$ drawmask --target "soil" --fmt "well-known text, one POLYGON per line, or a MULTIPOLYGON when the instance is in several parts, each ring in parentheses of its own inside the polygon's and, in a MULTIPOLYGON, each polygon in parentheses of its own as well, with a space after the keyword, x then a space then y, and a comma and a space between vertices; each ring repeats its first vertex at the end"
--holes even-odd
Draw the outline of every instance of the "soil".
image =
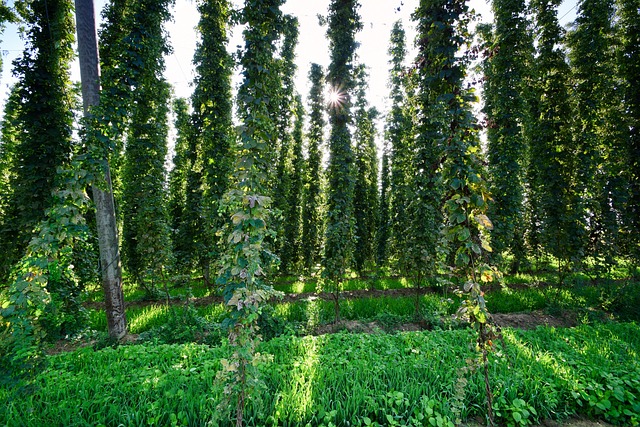
POLYGON ((509 327, 523 329, 534 329, 539 326, 566 327, 573 327, 578 325, 575 312, 565 311, 558 316, 554 316, 538 311, 531 312, 501 314, 503 313, 496 313, 492 314, 493 321, 497 326, 504 327, 509 327))
POLYGON ((612 425, 601 421, 594 421, 579 419, 574 420, 570 420, 562 422, 551 421, 547 421, 538 427, 613 427, 612 425))
MULTIPOLYGON (((534 329, 539 326, 566 327, 572 327, 578 324, 575 314, 570 312, 565 312, 558 316, 554 316, 538 311, 533 312, 501 314, 493 314, 492 317, 495 325, 499 327, 509 327, 523 329, 534 329)), ((431 325, 424 323, 419 323, 411 322, 388 326, 381 325, 376 322, 364 322, 352 320, 340 320, 342 321, 319 326, 313 332, 314 335, 319 335, 335 333, 342 331, 357 333, 372 333, 402 331, 415 331, 428 330, 432 329, 431 325)))

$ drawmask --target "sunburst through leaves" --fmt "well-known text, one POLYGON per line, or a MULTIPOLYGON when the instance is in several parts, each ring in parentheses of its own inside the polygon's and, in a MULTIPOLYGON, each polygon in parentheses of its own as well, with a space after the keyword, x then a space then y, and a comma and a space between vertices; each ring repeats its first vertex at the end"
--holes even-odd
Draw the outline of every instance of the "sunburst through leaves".
POLYGON ((340 87, 329 87, 326 94, 327 103, 330 108, 339 108, 343 106, 345 102, 346 98, 346 94, 342 91, 340 87))

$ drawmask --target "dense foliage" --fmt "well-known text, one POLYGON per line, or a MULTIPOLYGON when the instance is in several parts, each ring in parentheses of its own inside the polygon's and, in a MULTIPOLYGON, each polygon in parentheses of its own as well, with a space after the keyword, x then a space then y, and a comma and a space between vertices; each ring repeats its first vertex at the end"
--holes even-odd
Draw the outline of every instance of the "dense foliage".
POLYGON ((596 268, 608 268, 614 261, 616 249, 621 243, 619 238, 620 226, 616 220, 616 211, 621 212, 622 206, 624 163, 614 153, 618 150, 623 139, 623 133, 618 126, 612 126, 612 119, 618 114, 621 103, 621 96, 616 90, 615 65, 614 60, 615 50, 609 48, 616 43, 613 26, 614 3, 610 1, 586 1, 581 1, 574 31, 568 32, 567 41, 570 48, 569 57, 575 83, 575 108, 577 119, 574 124, 573 140, 579 151, 578 185, 587 210, 591 213, 587 221, 588 235, 585 251, 587 255, 597 259, 596 268))
MULTIPOLYGON (((231 185, 224 197, 227 211, 231 215, 225 227, 226 246, 219 261, 218 284, 224 287, 224 300, 231 310, 230 316, 229 341, 235 349, 229 361, 225 361, 223 370, 219 378, 226 385, 225 393, 235 409, 236 426, 242 427, 246 405, 258 396, 257 392, 262 384, 258 377, 257 367, 263 358, 254 350, 259 341, 257 321, 265 302, 275 293, 264 279, 269 272, 273 259, 265 240, 270 235, 271 199, 266 193, 268 186, 269 169, 276 127, 271 114, 276 106, 272 102, 271 94, 280 80, 274 62, 275 43, 279 39, 283 16, 279 8, 283 0, 247 0, 240 19, 248 25, 244 32, 245 46, 240 59, 244 79, 238 93, 238 100, 242 123, 231 185)), ((223 415, 227 415, 228 407, 221 401, 220 410, 223 415)))
POLYGON ((175 116, 174 126, 176 130, 176 138, 174 142, 174 154, 172 158, 173 167, 169 175, 168 184, 169 199, 167 205, 170 222, 173 245, 172 249, 176 259, 176 267, 179 268, 188 263, 190 252, 190 244, 192 240, 185 230, 185 217, 196 210, 192 204, 186 205, 188 191, 196 191, 187 187, 188 178, 195 167, 191 153, 195 152, 193 145, 195 139, 190 137, 191 123, 191 118, 187 101, 180 97, 173 102, 173 112, 175 116), (193 206, 187 210, 185 206, 193 206))
POLYGON ((357 125, 353 136, 354 142, 355 172, 354 195, 354 236, 357 249, 354 253, 354 269, 361 274, 372 269, 375 264, 376 233, 378 221, 378 157, 375 143, 376 135, 375 121, 380 113, 374 108, 369 106, 366 99, 367 75, 365 67, 361 66, 357 69, 356 81, 354 121, 357 125))
POLYGON ((621 148, 628 159, 627 168, 629 196, 625 211, 626 220, 625 233, 628 240, 628 250, 637 262, 640 257, 640 232, 640 137, 640 74, 638 70, 640 66, 640 8, 637 0, 619 0, 618 5, 618 15, 617 36, 620 41, 617 61, 619 75, 623 83, 623 108, 622 121, 625 125, 624 143, 621 148))
POLYGON ((485 36, 486 40, 484 65, 483 69, 485 80, 483 88, 484 110, 486 115, 489 169, 491 176, 491 193, 493 201, 490 206, 490 214, 494 225, 492 240, 496 261, 500 261, 500 257, 505 250, 509 250, 514 256, 512 268, 516 271, 524 256, 523 234, 524 230, 523 213, 526 146, 522 127, 527 118, 527 79, 533 58, 533 40, 530 31, 525 2, 516 0, 495 0, 492 4, 495 20, 491 33, 485 36))
POLYGON ((303 262, 305 268, 308 272, 317 264, 321 251, 321 238, 323 234, 322 208, 323 204, 322 182, 323 182, 322 158, 325 126, 323 89, 324 85, 324 74, 321 66, 317 64, 312 64, 309 74, 309 79, 311 86, 309 94, 309 129, 307 135, 307 158, 305 170, 305 182, 304 186, 302 222, 303 262))
POLYGON ((9 173, 2 204, 6 210, 0 219, 0 251, 3 255, 0 264, 0 281, 7 282, 12 267, 23 255, 35 227, 45 216, 46 209, 52 206, 51 192, 54 188, 57 168, 69 164, 72 152, 72 124, 76 102, 69 75, 70 63, 73 57, 74 28, 72 3, 68 0, 50 1, 45 0, 19 4, 18 11, 26 27, 26 47, 22 56, 13 63, 14 73, 18 79, 12 93, 12 100, 3 126, 3 161, 7 166, 4 170, 9 173), (4 147, 4 137, 8 146, 4 147))
POLYGON ((127 12, 128 26, 123 41, 126 50, 129 54, 124 63, 117 64, 128 70, 128 77, 131 90, 130 98, 132 103, 127 106, 130 114, 122 172, 123 193, 122 202, 123 228, 123 261, 128 272, 139 285, 152 292, 156 281, 162 280, 166 270, 171 264, 170 239, 164 189, 165 175, 164 163, 167 152, 169 97, 169 86, 162 75, 164 71, 163 55, 170 52, 162 24, 169 19, 169 10, 172 0, 161 2, 136 2, 131 4, 131 10, 127 12))
MULTIPOLYGON (((73 52, 72 4, 62 0, 32 0, 0 5, 0 23, 20 19, 27 48, 13 66, 17 80, 3 110, 0 153, 0 369, 27 374, 44 402, 56 391, 74 406, 40 408, 36 399, 0 406, 1 419, 70 424, 68 407, 82 407, 86 423, 202 424, 271 425, 451 425, 479 415, 517 427, 574 413, 629 425, 638 425, 637 365, 631 355, 618 370, 619 356, 596 349, 597 335, 622 355, 637 348, 635 325, 610 324, 565 331, 507 332, 503 338, 510 361, 489 353, 501 335, 491 328, 490 309, 564 310, 572 306, 585 323, 611 316, 635 319, 639 224, 638 84, 638 0, 580 0, 575 22, 565 30, 557 20, 558 0, 493 0, 494 24, 479 26, 480 44, 470 29, 474 18, 464 0, 421 0, 412 17, 418 34, 411 66, 403 21, 394 23, 389 39, 389 112, 371 108, 367 67, 358 61, 356 36, 363 26, 357 0, 331 0, 326 16, 319 16, 331 49, 328 69, 312 64, 306 88, 296 87, 299 21, 279 10, 285 0, 247 0, 239 11, 227 0, 200 0, 192 98, 172 100, 163 62, 171 51, 163 25, 171 18, 172 0, 111 0, 104 11, 100 40, 102 79, 100 103, 85 104, 85 119, 79 123, 77 97, 68 74, 73 52), (162 301, 127 307, 132 332, 153 343, 206 342, 213 347, 154 347, 77 352, 79 365, 61 355, 38 377, 43 341, 69 337, 87 325, 120 340, 127 332, 119 256, 122 250, 128 298, 162 301), (387 331, 412 319, 421 328, 477 328, 475 353, 460 343, 473 338, 465 332, 318 338, 281 337, 267 343, 273 336, 319 333, 341 318, 374 323, 387 331), (45 386, 53 374, 84 385, 86 375, 64 370, 90 367, 89 357, 130 366, 138 383, 125 382, 117 368, 99 372, 117 377, 97 399, 45 386), (98 258, 90 189, 98 212, 104 195, 111 205, 113 258, 98 258), (537 268, 544 276, 515 276, 519 286, 554 283, 562 286, 523 290, 518 298, 505 289, 486 300, 484 292, 506 270, 526 274, 537 268), (570 344, 578 341, 592 351, 589 363, 560 363, 532 348, 538 340, 567 361, 578 359, 570 344), (99 272, 115 271, 102 299, 92 292, 99 272), (242 28, 245 44, 233 55, 227 45, 232 28, 242 28), (114 328, 110 288, 119 301, 120 328, 114 328), (578 275, 597 286, 588 291, 570 285, 578 275), (416 381, 423 369, 436 370, 441 380, 416 381), (104 405, 105 399, 134 392, 118 406, 104 405), (268 304, 281 291, 307 294, 268 304), (476 94, 481 83, 484 104, 479 118, 476 94), (428 352, 445 361, 436 366, 421 356, 428 352), (192 305, 190 291, 192 284, 204 305, 192 305), (178 350, 198 363, 174 362, 178 350), (237 91, 231 86, 234 68, 241 74, 237 91), (315 390, 336 389, 333 401, 315 390), (142 366, 130 364, 131 357, 153 362, 142 366), (531 379, 521 373, 536 360, 531 379), (366 374, 373 364, 380 367, 380 376, 366 374), (535 399, 542 392, 553 397, 544 403, 535 399), (167 163, 171 135, 174 157, 167 163), (391 367, 384 355, 400 361, 391 367), (206 364, 202 352, 215 354, 206 364), (174 298, 186 301, 178 310, 174 298)), ((12 399, 12 390, 0 388, 0 399, 12 399)), ((106 386, 97 380, 85 387, 106 386)))
MULTIPOLYGON (((471 352, 466 344, 469 339, 468 331, 441 331, 432 333, 410 332, 395 335, 377 334, 341 334, 299 338, 282 337, 261 345, 259 351, 274 354, 274 362, 261 368, 266 382, 265 399, 248 407, 246 425, 379 426, 451 425, 484 415, 478 391, 481 387, 481 379, 474 373, 462 389, 456 386, 459 373, 471 352)), ((181 345, 142 345, 108 348, 98 351, 88 348, 52 357, 50 367, 35 377, 36 391, 29 399, 12 399, 11 391, 0 389, 0 417, 10 425, 36 426, 45 424, 53 426, 89 424, 203 425, 215 418, 216 404, 224 399, 224 391, 220 385, 210 386, 224 365, 220 361, 233 350, 227 346, 211 347, 204 345, 181 345)), ((492 368, 496 384, 496 406, 498 419, 506 425, 527 426, 548 418, 561 419, 571 415, 594 416, 622 425, 637 425, 640 384, 640 368, 634 355, 640 350, 638 326, 633 324, 611 324, 568 329, 542 328, 532 331, 508 330, 505 334, 505 356, 494 359, 492 368)))
POLYGON ((281 87, 277 93, 277 108, 274 110, 277 136, 277 163, 273 195, 274 199, 274 208, 281 212, 281 216, 276 228, 278 236, 277 245, 281 272, 286 274, 295 270, 300 256, 300 216, 302 181, 302 122, 304 118, 295 91, 294 78, 297 67, 295 63, 295 50, 298 40, 298 19, 287 15, 283 25, 283 43, 278 64, 281 83, 281 87))
POLYGON ((339 285, 352 262, 354 245, 353 238, 354 157, 349 126, 352 122, 352 92, 355 86, 355 70, 354 63, 356 46, 355 35, 362 25, 357 10, 360 4, 355 0, 334 0, 330 3, 327 35, 330 41, 330 49, 331 63, 327 73, 326 80, 334 99, 329 105, 329 122, 330 126, 329 147, 330 158, 327 173, 328 183, 327 206, 327 218, 323 264, 324 274, 332 283, 336 301, 336 316, 339 317, 338 302, 339 285))
MULTIPOLYGON (((438 263, 448 261, 439 235, 446 223, 443 175, 450 122, 438 74, 443 72, 436 56, 470 45, 472 33, 428 32, 422 10, 433 8, 432 22, 446 24, 457 8, 423 2, 413 15, 421 36, 415 42, 420 53, 410 68, 405 65, 407 48, 402 22, 395 23, 390 35, 389 62, 390 111, 384 116, 385 133, 376 134, 376 121, 355 103, 367 104, 366 91, 355 92, 355 71, 359 67, 354 36, 360 27, 355 5, 334 3, 324 19, 333 55, 325 86, 320 67, 311 67, 308 118, 301 114, 294 81, 298 25, 294 16, 277 23, 278 40, 273 42, 274 57, 265 64, 273 73, 266 88, 265 111, 275 128, 265 138, 271 142, 265 151, 269 164, 265 194, 275 201, 274 236, 267 244, 281 259, 280 274, 312 272, 319 263, 334 285, 352 271, 380 271, 432 279, 439 275, 438 263), (322 142, 331 127, 328 162, 324 171, 322 142), (372 163, 372 141, 383 161, 372 163), (325 87, 332 103, 325 106, 325 87)), ((494 226, 492 259, 503 268, 527 268, 531 260, 561 260, 560 273, 579 268, 601 276, 619 260, 616 256, 636 257, 636 192, 634 110, 635 11, 632 2, 581 1, 574 27, 567 33, 558 25, 554 4, 497 0, 493 4, 495 24, 480 28, 483 56, 484 120, 470 119, 487 127, 486 173, 490 193, 488 214, 494 226)), ((164 170, 168 129, 169 86, 163 80, 163 54, 169 52, 161 24, 170 17, 168 3, 148 6, 123 0, 114 0, 105 8, 101 40, 103 85, 104 135, 113 153, 110 157, 119 223, 126 236, 122 245, 127 276, 152 292, 159 279, 171 282, 201 271, 205 282, 210 283, 210 265, 221 258, 220 230, 224 223, 222 198, 232 177, 235 139, 244 129, 232 127, 231 110, 235 101, 241 122, 248 112, 242 94, 234 100, 231 84, 234 57, 228 53, 227 33, 240 16, 224 1, 198 2, 200 39, 195 55, 196 75, 190 109, 178 102, 174 167, 167 184, 164 170)), ((36 162, 20 154, 25 136, 34 137, 26 106, 31 105, 24 81, 14 88, 4 111, 0 166, 1 210, 7 257, 3 257, 5 277, 24 250, 30 235, 22 217, 37 214, 19 194, 31 194, 25 174, 34 169, 20 166, 36 162)), ((74 106, 69 88, 36 105, 74 106)), ((67 155, 71 154, 71 116, 66 109, 67 155)), ((45 205, 53 174, 49 165, 49 185, 37 194, 45 205)), ((23 58, 16 64, 18 76, 29 67, 23 58)), ((14 19, 12 9, 5 9, 4 19, 14 19)), ((49 66, 64 74, 65 64, 49 66)), ((19 10, 26 16, 35 3, 19 10)))
MULTIPOLYGON (((406 258, 401 255, 408 251, 408 240, 410 236, 406 231, 407 206, 410 199, 410 185, 412 166, 412 157, 411 118, 407 109, 407 99, 404 63, 406 55, 406 46, 405 33, 401 22, 396 22, 391 32, 389 52, 391 57, 390 64, 390 96, 392 103, 390 112, 387 117, 387 121, 385 129, 385 140, 389 143, 390 152, 387 160, 389 164, 389 177, 382 177, 389 180, 389 186, 384 188, 388 192, 385 196, 389 211, 386 225, 393 253, 398 260, 398 267, 406 271, 408 264, 406 258)), ((380 245, 386 245, 386 239, 381 237, 380 245)), ((383 255, 381 247, 381 256, 388 258, 388 254, 383 255)))
POLYGON ((182 227, 178 227, 179 237, 187 247, 185 255, 187 262, 197 260, 201 265, 206 282, 209 283, 209 265, 216 261, 222 249, 216 234, 224 222, 223 211, 220 201, 228 188, 233 161, 233 152, 235 141, 231 118, 232 112, 231 81, 232 61, 226 49, 230 12, 229 2, 222 1, 203 1, 199 3, 200 21, 198 28, 201 36, 194 58, 197 74, 192 102, 193 111, 189 137, 191 148, 187 153, 193 160, 188 170, 187 187, 187 196, 194 199, 186 202, 186 206, 192 207, 192 212, 188 212, 182 227))
POLYGON ((532 224, 530 232, 542 244, 542 249, 562 261, 561 269, 567 269, 569 265, 582 257, 584 252, 585 218, 578 186, 577 172, 578 168, 578 156, 577 147, 573 144, 571 132, 573 112, 567 79, 562 76, 569 75, 570 71, 560 44, 564 31, 557 21, 557 7, 560 2, 533 1, 537 32, 536 36, 538 44, 533 75, 531 103, 531 117, 536 119, 531 121, 527 134, 529 145, 529 193, 528 198, 537 201, 530 215, 536 222, 532 224))

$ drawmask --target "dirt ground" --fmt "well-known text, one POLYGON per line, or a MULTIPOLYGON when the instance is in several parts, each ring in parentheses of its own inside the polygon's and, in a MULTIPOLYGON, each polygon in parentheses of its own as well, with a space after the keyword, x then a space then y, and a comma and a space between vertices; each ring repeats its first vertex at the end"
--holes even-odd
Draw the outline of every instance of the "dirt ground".
MULTIPOLYGON (((568 327, 572 327, 578 324, 575 314, 568 311, 563 313, 559 316, 555 316, 538 311, 522 313, 512 313, 504 314, 500 313, 492 314, 494 324, 500 327, 508 327, 524 329, 534 329, 539 326, 568 327)), ((314 330, 314 335, 320 335, 346 331, 356 333, 375 333, 383 330, 392 331, 414 331, 427 330, 431 329, 430 325, 422 323, 405 323, 386 328, 374 322, 365 322, 350 320, 342 320, 340 322, 322 325, 314 330)))
POLYGON ((567 327, 577 326, 578 323, 574 312, 566 311, 558 316, 554 316, 537 311, 522 313, 507 313, 509 314, 496 313, 491 315, 495 324, 501 327, 510 327, 524 329, 534 329, 538 326, 567 327))

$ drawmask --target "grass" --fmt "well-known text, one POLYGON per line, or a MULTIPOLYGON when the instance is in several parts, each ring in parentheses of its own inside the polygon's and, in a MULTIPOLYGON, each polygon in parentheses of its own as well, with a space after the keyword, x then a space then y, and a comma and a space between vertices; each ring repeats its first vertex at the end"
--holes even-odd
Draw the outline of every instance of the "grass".
MULTIPOLYGON (((553 287, 532 287, 513 289, 505 287, 487 294, 486 298, 489 311, 495 313, 525 312, 543 310, 550 314, 557 315, 567 310, 588 314, 602 312, 614 312, 623 320, 640 320, 640 313, 637 309, 640 304, 640 284, 614 284, 604 286, 579 285, 559 288, 553 287)), ((432 293, 419 296, 420 314, 416 317, 416 296, 401 297, 390 296, 367 297, 341 300, 341 318, 345 320, 376 321, 380 324, 405 322, 419 320, 434 326, 446 326, 441 323, 455 313, 459 305, 459 298, 452 294, 448 297, 432 293)), ((281 324, 293 324, 295 329, 301 334, 309 333, 320 326, 333 322, 335 318, 333 302, 316 298, 308 298, 291 302, 276 302, 270 315, 281 324)), ((143 306, 130 305, 126 310, 130 333, 138 334, 158 328, 167 323, 171 313, 166 305, 159 303, 143 306)), ((198 315, 208 322, 219 323, 225 318, 226 312, 224 305, 219 303, 194 307, 198 315)), ((99 331, 106 331, 106 318, 103 311, 90 310, 90 328, 99 331)))
MULTIPOLYGON (((380 296, 341 300, 341 317, 346 320, 373 321, 386 330, 417 319, 436 328, 431 332, 358 335, 341 333, 316 337, 300 336, 334 320, 334 302, 312 297, 292 302, 276 302, 260 322, 261 332, 267 340, 258 351, 273 355, 273 362, 260 366, 267 387, 263 398, 251 402, 246 423, 250 426, 360 426, 367 425, 412 426, 440 424, 486 416, 482 382, 477 369, 469 361, 474 359, 472 330, 453 330, 447 321, 460 305, 455 296, 430 293, 419 297, 420 313, 415 317, 415 297, 380 296)), ((230 351, 219 325, 226 315, 224 304, 197 306, 180 304, 170 307, 161 303, 127 306, 129 329, 145 340, 145 344, 98 350, 88 348, 48 358, 49 364, 26 392, 0 388, 0 425, 14 426, 155 425, 231 425, 224 420, 214 421, 224 394, 215 380, 222 358, 228 357, 230 351)), ((490 368, 496 413, 504 425, 525 426, 547 418, 562 418, 575 414, 627 426, 640 424, 640 327, 636 324, 597 323, 570 329, 539 328, 534 331, 504 330, 505 347, 492 356, 490 368)), ((486 295, 489 311, 502 313, 544 310, 552 314, 570 310, 584 311, 603 310, 617 314, 620 319, 639 319, 640 287, 637 282, 606 279, 596 286, 582 276, 570 276, 563 287, 537 286, 525 275, 511 279, 517 289, 501 288, 486 295)), ((411 288, 410 281, 390 278, 371 282, 353 279, 344 282, 343 290, 411 288)), ((293 279, 277 284, 287 293, 318 292, 317 282, 293 279)), ((105 313, 89 309, 92 329, 106 331, 105 313)), ((126 291, 129 300, 141 297, 131 287, 126 291)), ((188 289, 177 287, 170 292, 187 296, 188 289)), ((204 296, 211 290, 199 287, 192 294, 204 296)))
MULTIPOLYGON (((284 336, 262 344, 258 351, 273 355, 273 361, 260 366, 266 386, 261 399, 253 399, 247 409, 246 426, 300 426, 429 425, 429 418, 453 421, 486 417, 483 386, 479 371, 471 369, 468 360, 474 358, 472 330, 385 334, 340 334, 301 337, 284 336)), ((8 426, 164 425, 203 426, 221 414, 217 409, 224 392, 214 378, 221 367, 220 359, 228 356, 231 350, 228 346, 186 345, 132 345, 95 351, 89 348, 49 357, 47 368, 37 376, 28 393, 16 398, 12 390, 0 389, 0 419, 8 426)), ((610 323, 567 329, 541 327, 533 331, 506 330, 503 335, 507 346, 491 356, 490 373, 497 411, 503 424, 530 425, 547 418, 557 419, 578 415, 628 426, 638 425, 640 418, 640 327, 635 323, 619 324, 610 323)), ((222 418, 218 425, 232 425, 222 418)))
MULTIPOLYGON (((412 288, 413 284, 409 280, 402 278, 360 279, 353 278, 343 281, 341 291, 351 291, 369 289, 384 290, 412 288)), ((274 285, 274 289, 289 294, 315 293, 325 291, 332 291, 332 288, 325 289, 322 282, 315 279, 296 279, 288 278, 288 280, 277 281, 274 285)))
MULTIPOLYGON (((166 324, 172 313, 170 308, 162 304, 153 304, 145 306, 131 306, 126 309, 126 316, 130 333, 137 334, 151 330, 151 329, 160 327, 166 324)), ((213 304, 208 306, 203 306, 194 308, 201 317, 210 322, 221 322, 225 317, 227 313, 223 304, 213 304)), ((107 325, 105 312, 102 310, 90 310, 90 323, 89 328, 99 331, 106 331, 107 325)))
MULTIPOLYGON (((342 319, 376 323, 385 331, 417 319, 435 328, 430 332, 358 335, 341 333, 316 337, 303 335, 334 320, 334 302, 312 297, 292 302, 276 302, 260 322, 261 332, 267 340, 258 351, 273 355, 274 362, 261 366, 267 388, 262 399, 255 400, 249 405, 247 426, 357 426, 370 425, 409 426, 434 425, 486 416, 482 382, 477 369, 467 361, 475 359, 473 331, 455 329, 447 321, 460 304, 454 295, 430 293, 419 297, 420 313, 415 315, 416 296, 382 296, 340 300, 342 319)), ((204 306, 177 304, 170 308, 160 302, 149 305, 130 304, 126 309, 130 332, 140 334, 145 344, 94 351, 90 348, 48 358, 48 367, 38 376, 28 393, 0 388, 0 425, 14 426, 155 425, 230 425, 224 420, 214 421, 224 394, 215 380, 222 359, 230 352, 219 324, 227 315, 223 303, 204 306)), ((637 426, 640 422, 640 327, 636 324, 599 323, 568 329, 539 328, 534 331, 504 330, 505 347, 492 356, 490 368, 496 413, 504 425, 526 426, 544 419, 577 415, 604 420, 617 425, 637 426)), ((589 314, 600 309, 617 315, 618 319, 640 320, 640 284, 632 281, 616 281, 613 275, 594 286, 587 276, 576 274, 567 276, 562 287, 551 286, 555 272, 507 277, 511 286, 486 293, 489 311, 499 313, 543 310, 554 315, 570 310, 589 314)), ((344 291, 373 288, 383 290, 412 288, 410 280, 387 278, 373 281, 350 279, 343 283, 344 291)), ((305 281, 292 278, 276 285, 285 293, 314 293, 322 290, 317 281, 305 281)), ((209 296, 211 290, 196 286, 171 288, 172 296, 209 296)), ((91 329, 106 332, 106 320, 103 311, 89 310, 91 329)), ((143 298, 139 291, 129 286, 125 291, 129 302, 143 298)), ((97 302, 96 292, 89 293, 89 300, 97 302)))
MULTIPOLYGON (((583 273, 571 273, 564 278, 564 285, 559 288, 549 285, 557 282, 557 266, 551 261, 539 265, 531 272, 505 276, 504 282, 507 287, 487 294, 488 307, 491 312, 506 313, 544 310, 554 315, 566 309, 596 312, 615 312, 622 320, 640 320, 637 308, 640 304, 640 284, 629 281, 618 281, 629 268, 622 264, 613 269, 596 285, 583 273), (508 288, 515 287, 517 291, 508 288)), ((388 316, 407 319, 415 314, 415 297, 382 297, 341 300, 341 317, 347 320, 368 320, 388 316)), ((319 300, 276 304, 274 313, 277 318, 285 322, 297 322, 300 330, 306 332, 334 320, 333 303, 319 300)), ((127 310, 131 333, 141 333, 162 325, 166 320, 168 312, 163 306, 163 296, 157 295, 158 303, 144 308, 130 306, 127 310)), ((415 285, 409 279, 388 277, 364 280, 356 278, 345 280, 342 285, 342 291, 371 289, 382 290, 410 289, 415 285)), ((322 280, 288 276, 279 278, 273 287, 287 294, 313 294, 324 290, 322 280)), ((453 300, 457 307, 457 297, 444 294, 440 296, 425 296, 420 299, 421 315, 432 323, 437 315, 450 314, 455 310, 448 301, 453 300)), ((193 280, 185 285, 173 287, 169 291, 172 297, 180 299, 189 295, 199 298, 211 295, 214 291, 193 280)), ((201 316, 210 321, 219 322, 224 315, 224 309, 219 303, 207 308, 197 308, 201 316)), ((141 301, 149 297, 142 291, 128 284, 125 288, 125 299, 129 302, 141 301)), ((91 316, 91 328, 102 331, 106 329, 106 320, 103 314, 93 312, 91 316)), ((102 298, 100 290, 96 288, 87 293, 87 301, 98 301, 102 298)))
MULTIPOLYGON (((347 320, 369 321, 393 318, 399 319, 403 322, 415 319, 415 297, 371 297, 345 300, 341 301, 341 318, 347 320)), ((272 316, 276 318, 279 323, 297 324, 300 333, 308 333, 319 326, 333 322, 335 318, 333 302, 320 299, 312 299, 293 302, 282 302, 273 304, 272 316)), ((164 304, 153 304, 144 306, 130 306, 125 310, 130 333, 137 334, 144 333, 163 326, 168 322, 172 315, 172 310, 164 304)), ((446 299, 434 294, 428 294, 420 297, 420 320, 426 320, 435 324, 440 316, 452 315, 458 307, 457 300, 450 298, 446 299)), ((218 303, 205 306, 191 307, 198 315, 208 322, 219 323, 224 319, 227 313, 223 304, 218 303)), ((106 316, 103 310, 89 310, 90 316, 90 322, 89 329, 105 332, 107 327, 106 316)))

